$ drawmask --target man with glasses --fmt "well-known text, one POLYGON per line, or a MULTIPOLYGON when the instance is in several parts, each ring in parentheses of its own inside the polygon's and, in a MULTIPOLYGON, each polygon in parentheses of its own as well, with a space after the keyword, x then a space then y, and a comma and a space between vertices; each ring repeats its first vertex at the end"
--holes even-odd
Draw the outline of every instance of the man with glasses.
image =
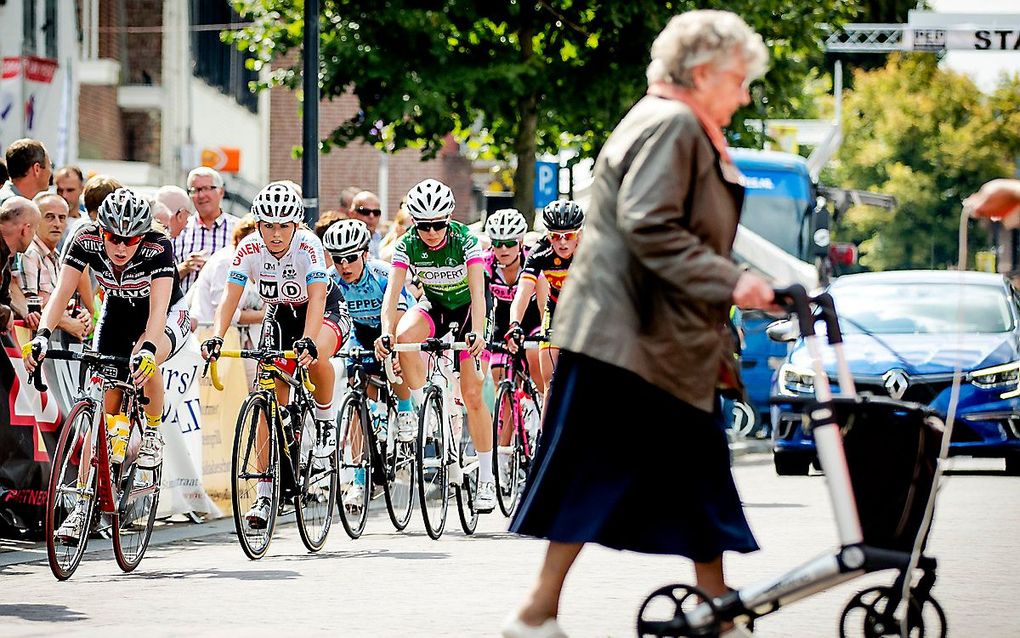
POLYGON ((48 154, 42 143, 29 137, 13 141, 6 150, 6 161, 9 178, 0 188, 0 204, 12 197, 19 196, 30 200, 38 194, 48 188, 52 172, 51 162, 48 154))
POLYGON ((182 289, 186 292, 195 281, 210 255, 230 243, 233 231, 237 223, 236 218, 223 212, 220 206, 225 193, 223 178, 218 172, 208 167, 197 167, 190 172, 187 179, 188 191, 197 213, 189 218, 182 232, 173 241, 175 258, 180 276, 182 289))
POLYGON ((364 222, 371 234, 371 239, 369 245, 369 254, 374 259, 379 259, 379 248, 382 237, 377 229, 382 215, 380 199, 373 193, 367 190, 360 192, 353 198, 349 213, 351 218, 364 222))

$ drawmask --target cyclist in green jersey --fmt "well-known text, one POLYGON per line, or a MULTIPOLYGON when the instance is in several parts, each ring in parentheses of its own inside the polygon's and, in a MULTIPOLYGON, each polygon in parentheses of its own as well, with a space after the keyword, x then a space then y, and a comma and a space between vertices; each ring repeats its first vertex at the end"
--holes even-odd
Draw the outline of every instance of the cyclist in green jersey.
MULTIPOLYGON (((386 343, 418 343, 427 338, 446 335, 453 323, 458 323, 455 340, 467 342, 471 349, 461 352, 461 360, 479 356, 487 373, 486 339, 485 330, 487 310, 484 262, 478 239, 464 224, 450 220, 456 204, 451 188, 436 180, 425 179, 408 192, 405 205, 414 223, 414 228, 403 235, 394 252, 391 270, 383 300, 382 335, 376 342, 377 356, 381 359, 389 354, 386 343), (424 291, 422 300, 397 321, 397 307, 409 270, 420 280, 424 291)), ((495 487, 492 472, 492 432, 491 417, 482 397, 482 381, 473 373, 460 374, 461 397, 467 410, 468 429, 480 460, 477 506, 478 512, 491 512, 495 505, 495 487)), ((398 398, 397 436, 400 441, 413 441, 417 419, 413 411, 412 395, 421 403, 421 390, 425 383, 425 366, 418 352, 400 352, 399 361, 405 384, 394 389, 398 398)))

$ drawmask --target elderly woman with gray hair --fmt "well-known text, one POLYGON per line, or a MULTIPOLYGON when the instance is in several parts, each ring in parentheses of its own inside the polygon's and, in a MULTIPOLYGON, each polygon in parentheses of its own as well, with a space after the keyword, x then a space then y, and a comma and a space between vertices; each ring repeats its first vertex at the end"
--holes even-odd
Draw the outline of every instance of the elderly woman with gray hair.
MULTIPOLYGON (((764 73, 768 55, 761 38, 732 12, 694 11, 673 17, 652 45, 647 95, 632 108, 610 136, 597 161, 585 237, 564 288, 552 338, 562 353, 547 408, 538 458, 511 530, 551 541, 540 574, 526 603, 504 624, 503 635, 510 638, 565 636, 557 621, 560 594, 567 573, 585 543, 648 553, 682 555, 693 559, 699 587, 714 597, 726 593, 722 556, 725 551, 749 552, 758 549, 742 510, 730 468, 729 451, 720 412, 719 390, 739 384, 727 322, 729 307, 771 308, 773 289, 764 279, 739 269, 730 258, 743 197, 740 174, 730 161, 723 130, 739 107, 749 103, 748 83, 764 73)), ((724 636, 740 635, 741 628, 724 627, 724 636)))

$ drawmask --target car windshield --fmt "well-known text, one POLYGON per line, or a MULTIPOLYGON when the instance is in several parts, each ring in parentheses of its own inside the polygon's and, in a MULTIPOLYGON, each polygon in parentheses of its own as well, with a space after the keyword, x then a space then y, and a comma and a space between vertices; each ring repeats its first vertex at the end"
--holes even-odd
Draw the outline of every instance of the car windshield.
POLYGON ((1013 319, 1009 308, 1010 300, 1001 287, 986 285, 929 284, 870 284, 832 288, 832 293, 842 329, 847 333, 898 334, 1001 333, 1013 329, 1013 319))

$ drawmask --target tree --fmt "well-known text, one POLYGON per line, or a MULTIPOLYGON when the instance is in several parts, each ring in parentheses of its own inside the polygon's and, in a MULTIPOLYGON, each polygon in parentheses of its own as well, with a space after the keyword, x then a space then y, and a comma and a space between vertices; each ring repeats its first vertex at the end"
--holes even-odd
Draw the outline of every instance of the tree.
MULTIPOLYGON (((800 87, 812 60, 818 56, 824 23, 837 26, 854 14, 855 3, 838 0, 631 1, 589 0, 370 0, 323 0, 320 19, 321 49, 320 85, 323 97, 333 98, 351 91, 359 98, 361 110, 355 117, 340 124, 323 142, 323 150, 360 140, 390 151, 412 146, 421 147, 424 158, 436 155, 450 132, 483 155, 500 160, 517 159, 514 181, 516 207, 529 213, 536 153, 572 147, 582 156, 594 157, 619 119, 645 91, 644 72, 651 42, 672 15, 695 7, 735 10, 763 35, 772 52, 771 70, 755 91, 759 101, 734 119, 796 116, 805 106, 800 87)), ((227 37, 251 54, 251 67, 258 69, 301 45, 303 26, 301 0, 245 0, 234 2, 237 10, 254 24, 227 37)), ((300 86, 300 69, 296 66, 276 70, 271 81, 296 89, 300 86)), ((738 128, 731 137, 747 146, 755 140, 748 131, 738 128)))
POLYGON ((895 195, 899 204, 893 213, 863 207, 851 210, 837 230, 840 240, 860 242, 862 264, 876 270, 903 268, 942 268, 956 263, 958 226, 962 200, 987 180, 1012 174, 1015 150, 1020 148, 1020 76, 1003 80, 992 96, 983 95, 967 76, 939 69, 936 58, 929 54, 893 55, 884 69, 855 73, 855 88, 844 100, 844 123, 845 139, 832 177, 843 187, 877 191, 895 195))

